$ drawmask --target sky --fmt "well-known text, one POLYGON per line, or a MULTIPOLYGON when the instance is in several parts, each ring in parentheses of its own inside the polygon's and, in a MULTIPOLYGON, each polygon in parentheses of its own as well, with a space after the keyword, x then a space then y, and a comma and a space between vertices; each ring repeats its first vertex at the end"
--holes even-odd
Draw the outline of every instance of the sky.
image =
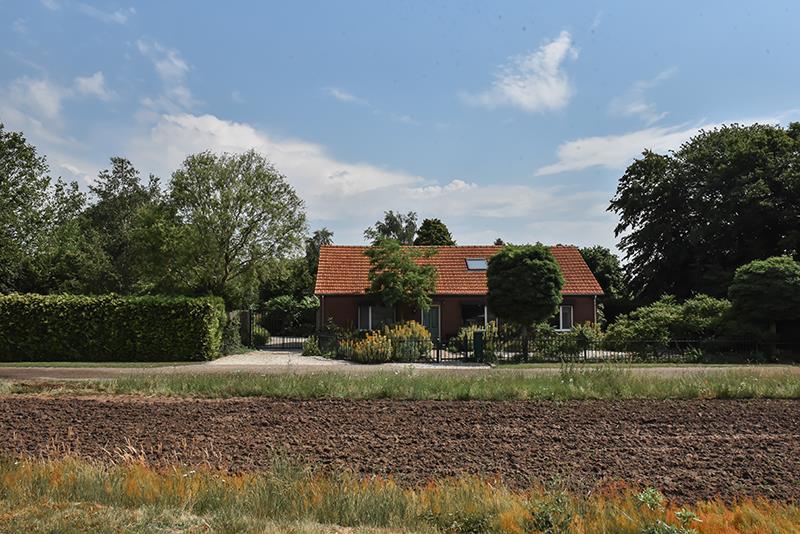
POLYGON ((310 230, 328 226, 338 244, 362 244, 364 230, 387 210, 416 212, 419 218, 441 218, 460 244, 486 244, 499 237, 508 242, 615 246, 616 216, 606 210, 625 168, 646 148, 665 154, 701 130, 735 122, 784 124, 800 118, 799 86, 800 4, 795 1, 551 2, 390 1, 290 2, 100 2, 69 0, 0 1, 0 120, 8 130, 20 131, 47 156, 52 176, 77 181, 86 188, 114 155, 128 157, 145 178, 152 173, 167 181, 188 154, 204 151, 239 152, 254 148, 270 159, 305 201, 310 230))

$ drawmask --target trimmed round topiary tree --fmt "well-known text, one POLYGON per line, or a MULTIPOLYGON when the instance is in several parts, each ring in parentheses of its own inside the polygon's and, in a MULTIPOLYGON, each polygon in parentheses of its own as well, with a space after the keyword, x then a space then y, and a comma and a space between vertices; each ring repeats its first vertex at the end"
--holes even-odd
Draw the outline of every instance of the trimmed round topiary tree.
POLYGON ((733 314, 737 318, 753 324, 766 326, 770 334, 775 335, 778 321, 791 321, 800 319, 800 263, 787 256, 778 256, 762 260, 758 260, 745 264, 736 270, 733 281, 729 288, 729 298, 731 302, 733 314))
POLYGON ((548 247, 538 243, 534 245, 508 245, 489 259, 487 273, 488 295, 488 305, 499 319, 520 325, 522 335, 526 337, 528 327, 533 324, 546 321, 556 314, 562 301, 561 291, 565 283, 560 268, 548 247))

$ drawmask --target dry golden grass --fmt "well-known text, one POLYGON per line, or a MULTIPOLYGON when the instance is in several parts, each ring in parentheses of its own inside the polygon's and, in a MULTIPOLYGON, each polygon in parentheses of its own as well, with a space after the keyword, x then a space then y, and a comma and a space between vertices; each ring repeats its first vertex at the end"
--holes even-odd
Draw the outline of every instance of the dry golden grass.
POLYGON ((669 534, 758 532, 787 533, 800 531, 800 508, 795 504, 764 500, 745 500, 736 503, 700 502, 682 509, 663 500, 655 490, 638 491, 619 485, 588 496, 569 495, 555 487, 516 492, 495 483, 471 478, 446 480, 416 489, 403 489, 389 479, 362 479, 347 473, 323 475, 289 461, 278 460, 269 473, 233 475, 210 471, 179 468, 156 470, 128 453, 120 455, 117 465, 96 465, 72 459, 53 461, 0 461, 0 531, 74 531, 117 532, 121 531, 262 532, 566 532, 587 533, 604 532, 669 534))

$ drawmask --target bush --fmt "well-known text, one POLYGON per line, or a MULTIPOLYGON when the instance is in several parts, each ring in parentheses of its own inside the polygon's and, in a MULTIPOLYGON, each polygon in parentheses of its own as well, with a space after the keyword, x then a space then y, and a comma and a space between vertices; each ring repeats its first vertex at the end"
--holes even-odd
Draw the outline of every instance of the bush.
POLYGON ((364 339, 348 339, 342 340, 339 344, 339 355, 345 359, 354 361, 360 363, 385 363, 392 360, 393 351, 391 340, 386 336, 379 332, 369 332, 364 339))
POLYGON ((290 295, 282 295, 269 300, 262 305, 263 315, 263 326, 270 328, 276 328, 281 334, 295 334, 302 335, 313 329, 316 320, 315 313, 320 304, 319 299, 315 296, 308 296, 298 299, 290 295))
POLYGON ((631 350, 639 352, 644 356, 651 352, 657 353, 675 340, 703 340, 712 339, 724 330, 731 306, 729 301, 704 295, 698 295, 680 304, 673 296, 666 296, 648 306, 641 307, 628 314, 620 315, 615 322, 608 327, 605 337, 605 346, 611 350, 631 350))
POLYGON ((316 336, 312 335, 313 336, 309 336, 303 344, 302 355, 305 356, 320 356, 323 354, 316 336))
POLYGON ((261 347, 265 346, 269 343, 271 339, 271 335, 269 331, 262 327, 256 325, 253 330, 252 335, 252 345, 255 347, 261 347))
POLYGON ((393 360, 398 361, 415 361, 421 359, 429 359, 433 348, 430 333, 424 326, 415 321, 407 321, 407 322, 384 326, 383 334, 391 340, 393 351, 393 360))
POLYGON ((227 321, 223 330, 221 349, 220 352, 224 355, 240 352, 243 348, 240 317, 237 311, 227 317, 227 321))
POLYGON ((209 360, 219 356, 226 317, 223 299, 210 297, 198 298, 149 296, 127 297, 106 294, 102 296, 13 294, 0 297, 0 361, 38 360, 117 361, 209 360))

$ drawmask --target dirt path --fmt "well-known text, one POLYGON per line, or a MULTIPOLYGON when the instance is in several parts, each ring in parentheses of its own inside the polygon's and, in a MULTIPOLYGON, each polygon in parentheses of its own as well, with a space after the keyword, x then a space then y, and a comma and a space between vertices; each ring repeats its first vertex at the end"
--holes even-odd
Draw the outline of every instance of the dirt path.
POLYGON ((149 459, 157 462, 206 463, 235 470, 266 469, 273 455, 284 450, 318 466, 352 469, 362 474, 394 475, 403 484, 423 483, 426 479, 465 474, 502 477, 507 483, 520 488, 532 481, 562 480, 575 490, 588 491, 608 481, 621 480, 638 485, 654 485, 676 500, 761 495, 783 499, 800 499, 800 401, 762 400, 738 401, 636 401, 544 402, 340 401, 330 400, 296 401, 265 399, 197 400, 126 398, 48 398, 20 396, 0 398, 0 455, 56 456, 65 450, 84 457, 107 459, 110 451, 130 444, 145 451, 149 459))

